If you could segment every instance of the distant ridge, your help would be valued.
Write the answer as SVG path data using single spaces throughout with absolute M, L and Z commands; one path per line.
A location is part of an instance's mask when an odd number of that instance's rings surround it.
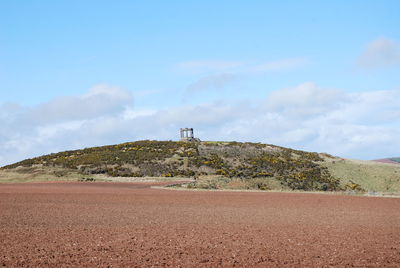
M 400 157 L 394 157 L 392 158 L 387 158 L 374 160 L 372 161 L 384 163 L 396 164 L 400 164 Z

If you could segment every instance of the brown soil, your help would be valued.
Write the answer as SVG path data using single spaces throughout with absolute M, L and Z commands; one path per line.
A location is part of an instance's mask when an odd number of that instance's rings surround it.
M 400 267 L 400 199 L 390 198 L 357 197 L 311 194 L 240 192 L 179 191 L 158 189 L 151 189 L 149 185 L 161 185 L 156 183 L 25 183 L 25 184 L 0 184 L 0 266 L 43 267 L 49 266 L 78 267 L 147 267 L 151 266 L 194 267 L 268 267 L 328 267 L 332 266 L 381 267 Z

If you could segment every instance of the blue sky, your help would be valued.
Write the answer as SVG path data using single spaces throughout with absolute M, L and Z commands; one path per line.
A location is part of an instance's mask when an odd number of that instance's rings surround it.
M 194 127 L 196 135 L 205 140 L 231 140 L 263 142 L 312 151 L 326 152 L 345 157 L 367 159 L 400 155 L 400 28 L 400 1 L 0 1 L 0 124 L 0 165 L 51 152 L 142 139 L 177 139 L 179 127 Z

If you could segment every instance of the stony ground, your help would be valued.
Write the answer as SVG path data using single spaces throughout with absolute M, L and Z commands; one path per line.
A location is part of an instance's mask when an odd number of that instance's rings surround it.
M 234 267 L 342 267 L 346 266 L 365 267 L 400 267 L 400 199 L 392 198 L 357 197 L 311 194 L 244 192 L 230 192 L 182 191 L 153 189 L 149 186 L 161 183 L 97 183 L 33 183 L 0 185 L 0 266 L 13 267 L 127 267 Z

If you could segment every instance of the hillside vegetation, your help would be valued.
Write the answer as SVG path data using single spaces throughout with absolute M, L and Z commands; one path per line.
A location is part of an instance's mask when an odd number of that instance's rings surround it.
M 400 157 L 395 157 L 397 158 L 390 158 L 391 161 L 395 162 L 400 163 Z
M 53 177 L 59 180 L 78 178 L 86 180 L 94 178 L 99 179 L 113 177 L 131 177 L 192 178 L 194 181 L 185 186 L 189 188 L 220 189 L 293 190 L 316 191 L 341 191 L 345 190 L 358 191 L 400 191 L 399 183 L 400 165 L 389 165 L 391 171 L 385 173 L 385 168 L 376 168 L 386 164 L 377 163 L 374 169 L 364 169 L 365 164 L 357 167 L 351 162 L 325 154 L 301 151 L 267 144 L 231 142 L 191 142 L 157 141 L 144 140 L 108 146 L 96 147 L 57 153 L 29 159 L 10 165 L 1 168 L 0 181 L 6 181 L 9 177 L 17 178 L 19 173 L 26 181 L 43 180 L 49 180 Z M 388 182 L 380 183 L 381 179 Z M 379 176 L 383 174 L 384 178 Z
M 342 183 L 350 185 L 353 181 L 360 185 L 366 190 L 374 192 L 383 192 L 400 193 L 400 165 L 396 164 L 381 163 L 372 161 L 355 160 L 345 159 L 335 159 L 329 158 L 322 164 L 327 167 L 332 175 L 341 179 Z
M 146 140 L 115 145 L 89 148 L 52 154 L 26 160 L 3 167 L 3 169 L 28 168 L 37 167 L 62 168 L 75 171 L 80 174 L 86 175 L 97 174 L 105 174 L 109 176 L 134 177 L 148 176 L 153 177 L 190 177 L 197 178 L 201 176 L 216 176 L 213 178 L 238 178 L 244 180 L 259 178 L 279 180 L 280 184 L 291 189 L 304 190 L 316 190 L 331 191 L 340 189 L 339 180 L 332 177 L 327 168 L 319 164 L 323 159 L 317 154 L 264 144 L 231 142 L 190 142 L 152 141 Z M 255 187 L 263 189 L 268 187 L 266 183 L 259 183 Z M 191 187 L 197 187 L 196 182 Z

